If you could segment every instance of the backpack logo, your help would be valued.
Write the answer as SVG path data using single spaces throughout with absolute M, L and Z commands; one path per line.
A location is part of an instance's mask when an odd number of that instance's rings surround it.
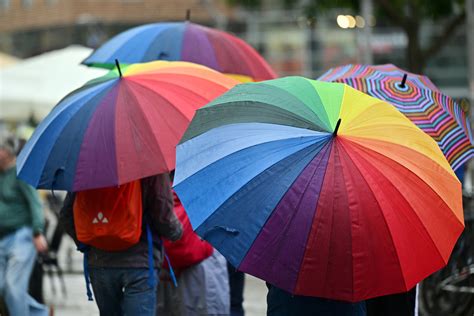
M 96 215 L 98 216 L 94 218 L 92 222 L 94 224 L 102 223 L 105 224 L 109 223 L 108 219 L 104 216 L 102 212 L 100 212 Z

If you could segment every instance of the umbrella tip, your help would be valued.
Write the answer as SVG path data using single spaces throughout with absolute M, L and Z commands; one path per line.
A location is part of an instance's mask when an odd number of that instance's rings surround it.
M 191 11 L 192 10 L 188 9 L 186 11 L 186 21 L 190 21 L 191 15 Z
M 118 59 L 115 59 L 115 63 L 119 73 L 119 76 L 122 77 L 122 74 L 120 66 Z
M 406 72 L 403 76 L 400 86 L 400 87 L 404 88 L 405 86 L 406 81 L 407 77 L 407 73 Z
M 337 136 L 337 133 L 340 126 L 341 120 L 342 119 L 338 119 L 335 129 L 333 133 L 333 136 Z

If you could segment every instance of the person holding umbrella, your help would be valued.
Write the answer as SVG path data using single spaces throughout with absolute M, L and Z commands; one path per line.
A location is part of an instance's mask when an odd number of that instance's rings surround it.
M 155 315 L 157 269 L 161 263 L 161 237 L 174 241 L 181 236 L 182 228 L 173 211 L 173 200 L 168 172 L 175 168 L 175 147 L 197 109 L 235 85 L 236 81 L 206 67 L 190 63 L 161 61 L 123 66 L 116 59 L 116 67 L 106 75 L 91 81 L 66 96 L 40 124 L 20 154 L 18 162 L 18 177 L 38 188 L 70 191 L 62 210 L 61 221 L 68 233 L 80 242 L 79 246 L 85 255 L 85 277 L 90 266 L 90 276 L 99 308 L 104 315 L 119 315 L 126 314 Z M 115 234 L 114 227 L 119 227 L 123 233 Z M 88 296 L 92 299 L 92 293 L 88 290 Z
M 86 250 L 89 258 L 87 263 L 90 268 L 90 279 L 101 315 L 155 315 L 156 301 L 156 292 L 155 283 L 149 284 L 149 249 L 147 245 L 147 230 L 144 226 L 149 225 L 154 236 L 153 259 L 154 269 L 158 271 L 162 261 L 162 246 L 159 238 L 163 237 L 172 241 L 178 240 L 182 233 L 182 226 L 173 211 L 173 200 L 170 182 L 168 174 L 160 174 L 140 180 L 142 189 L 143 216 L 144 220 L 142 231 L 138 243 L 121 251 L 107 251 L 93 246 Z M 80 245 L 75 229 L 73 211 L 76 194 L 70 192 L 66 197 L 60 216 L 60 221 L 68 234 Z
M 464 228 L 461 185 L 436 142 L 390 104 L 367 95 L 341 83 L 329 83 L 298 77 L 288 77 L 257 83 L 238 85 L 206 106 L 198 110 L 177 148 L 177 162 L 174 187 L 186 210 L 196 232 L 213 245 L 236 267 L 296 296 L 306 296 L 357 303 L 371 298 L 407 291 L 430 274 L 445 266 L 458 237 Z M 205 179 L 207 186 L 198 186 Z
M 146 24 L 129 29 L 114 36 L 93 52 L 82 63 L 90 67 L 113 68 L 115 58 L 127 64 L 146 62 L 156 60 L 164 60 L 187 61 L 206 66 L 223 73 L 232 78 L 242 82 L 259 81 L 277 78 L 277 74 L 263 57 L 250 45 L 243 40 L 227 32 L 191 22 L 191 10 L 186 11 L 186 21 L 180 22 L 163 22 Z M 245 275 L 229 263 L 227 265 L 231 297 L 231 316 L 244 316 L 243 301 L 243 296 L 245 281 Z

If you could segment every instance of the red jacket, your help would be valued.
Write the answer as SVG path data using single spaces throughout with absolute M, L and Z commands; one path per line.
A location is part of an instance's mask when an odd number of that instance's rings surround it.
M 182 270 L 199 263 L 213 254 L 213 247 L 207 242 L 201 239 L 193 230 L 191 224 L 182 204 L 175 192 L 173 192 L 174 200 L 174 211 L 183 227 L 183 232 L 182 237 L 178 241 L 172 242 L 164 239 L 164 245 L 165 251 L 168 256 L 173 269 L 178 270 L 176 271 Z M 166 260 L 164 260 L 163 268 L 168 269 L 168 265 Z

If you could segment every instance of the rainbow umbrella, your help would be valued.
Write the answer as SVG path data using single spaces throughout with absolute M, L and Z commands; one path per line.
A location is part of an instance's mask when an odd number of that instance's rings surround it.
M 377 296 L 406 291 L 428 275 L 446 265 L 453 247 L 464 226 L 463 219 L 461 185 L 436 143 L 391 105 L 343 84 L 314 81 L 300 77 L 289 77 L 263 82 L 238 85 L 210 103 L 198 110 L 177 148 L 177 162 L 174 187 L 185 208 L 195 231 L 214 246 L 237 268 L 294 294 L 350 301 L 359 301 Z
M 249 45 L 244 41 L 228 33 L 222 31 L 186 21 L 187 22 L 171 22 L 147 24 L 130 29 L 113 37 L 82 62 L 86 65 L 100 67 L 113 67 L 115 58 L 124 63 L 133 63 L 146 62 L 155 60 L 186 61 L 204 65 L 223 73 L 235 75 L 239 81 L 262 80 L 276 78 L 276 74 L 262 57 Z
M 391 64 L 374 66 L 368 65 L 347 65 L 331 69 L 321 76 L 319 80 L 345 83 L 370 95 L 391 103 L 401 112 L 436 141 L 454 170 L 456 170 L 468 160 L 474 156 L 473 138 L 470 128 L 470 124 L 463 110 L 453 99 L 445 95 L 425 76 L 409 73 Z
M 175 166 L 175 147 L 192 118 L 196 109 L 212 100 L 236 84 L 234 80 L 206 67 L 184 62 L 174 62 L 159 61 L 151 63 L 137 64 L 115 69 L 104 76 L 91 81 L 66 96 L 39 125 L 18 158 L 17 165 L 19 178 L 38 188 L 77 191 L 88 189 L 114 186 L 152 175 L 172 170 Z

